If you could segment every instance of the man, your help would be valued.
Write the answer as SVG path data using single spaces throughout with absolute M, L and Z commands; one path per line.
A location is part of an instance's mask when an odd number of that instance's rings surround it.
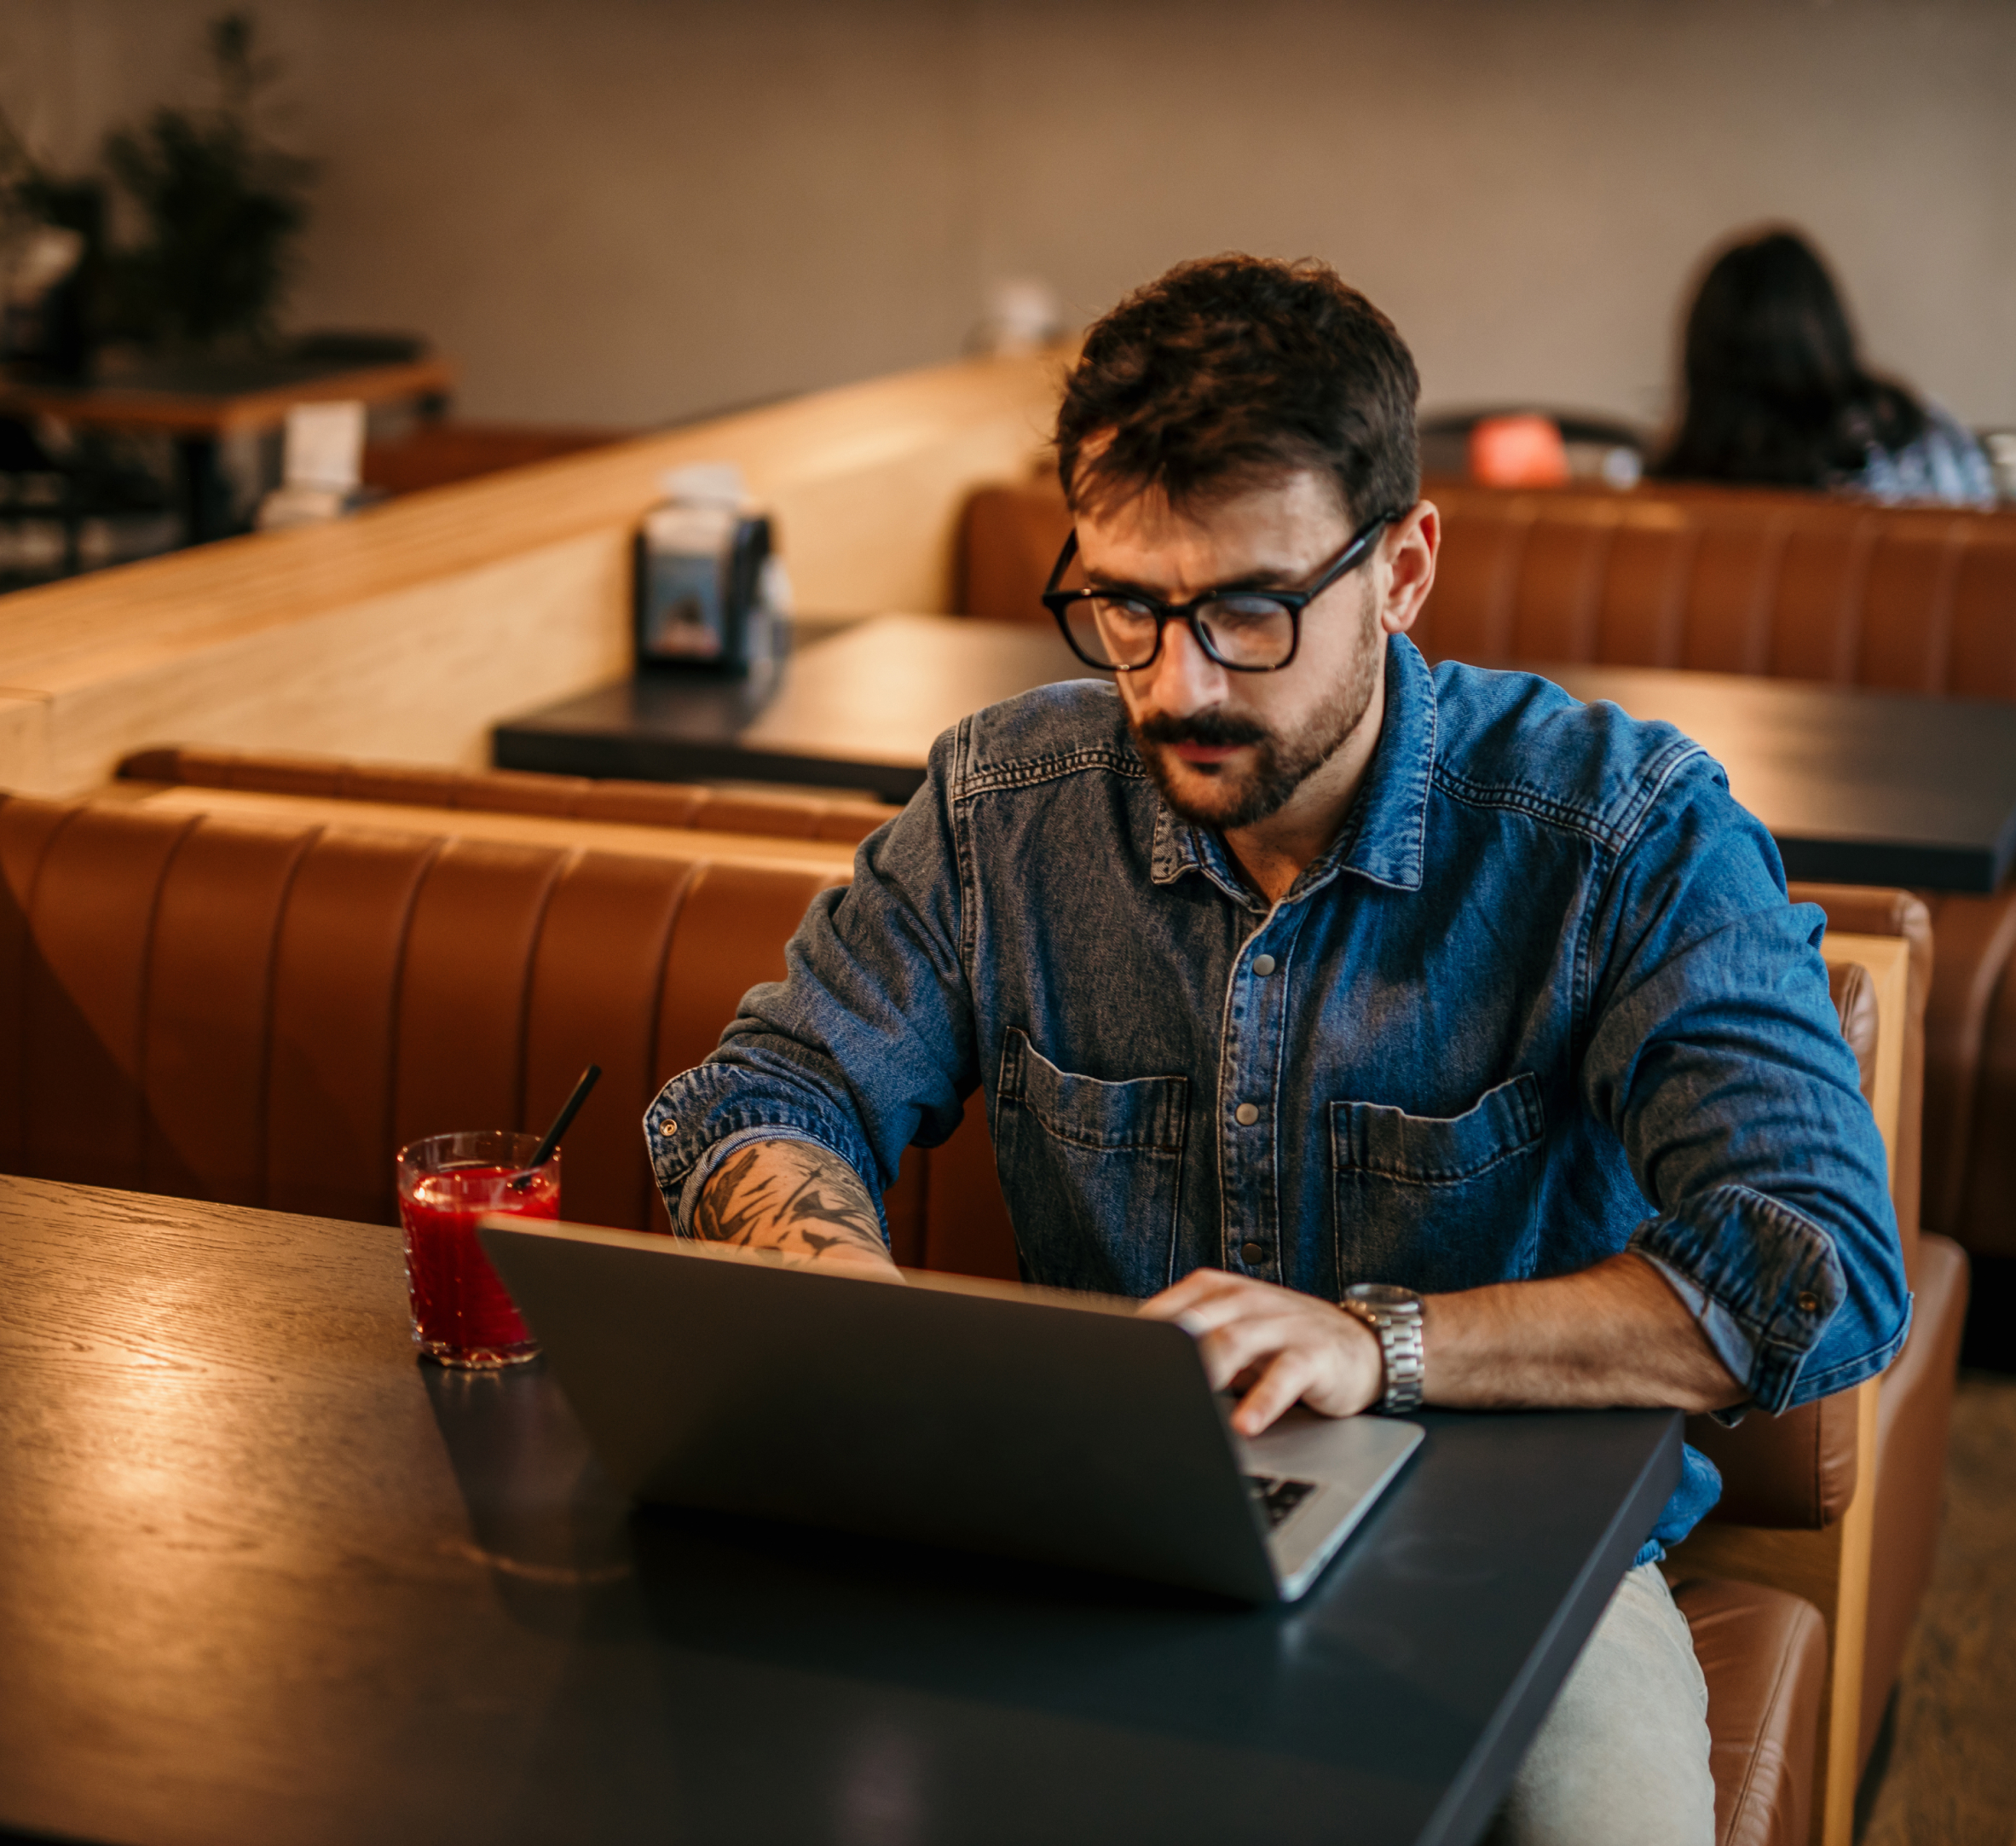
M 1094 327 L 1060 408 L 1056 448 L 1076 529 L 1047 599 L 1079 651 L 1116 680 L 1054 686 L 978 714 L 938 742 L 924 790 L 861 851 L 852 886 L 817 900 L 789 949 L 787 981 L 753 990 L 713 1057 L 668 1085 L 646 1119 L 659 1179 L 682 1231 L 889 1275 L 877 1201 L 906 1144 L 942 1141 L 980 1087 L 1025 1271 L 1034 1282 L 1135 1295 L 1196 1335 L 1214 1382 L 1241 1393 L 1234 1423 L 1256 1433 L 1297 1399 L 1332 1415 L 1428 1403 L 1786 1408 L 1872 1375 L 1902 1345 L 1909 1311 L 1880 1141 L 1830 1005 L 1816 909 L 1788 905 L 1776 848 L 1696 745 L 1524 675 L 1426 665 L 1406 636 L 1433 583 L 1439 515 L 1418 496 L 1412 360 L 1389 322 L 1325 267 L 1231 258 L 1179 267 Z M 1714 1501 L 1714 1470 L 1690 1450 L 1683 1482 L 1549 1716 L 1499 1822 L 1510 1840 L 1707 1842 L 1713 1834 L 1702 1676 L 1655 1561 Z

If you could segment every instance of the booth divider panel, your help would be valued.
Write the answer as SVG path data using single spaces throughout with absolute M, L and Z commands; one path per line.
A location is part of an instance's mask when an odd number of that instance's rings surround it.
M 702 868 L 687 893 L 673 931 L 660 1008 L 656 1073 L 661 1082 L 699 1063 L 714 1049 L 747 989 L 758 982 L 781 981 L 786 973 L 783 948 L 814 896 L 838 881 L 827 875 L 794 869 L 711 862 Z
M 1931 694 L 1944 692 L 1949 685 L 1955 587 L 1967 530 L 1957 520 L 1944 527 L 1916 524 L 1888 529 L 1874 543 L 1863 596 L 1861 654 L 1854 672 L 1857 682 L 1868 686 Z
M 1955 568 L 1952 636 L 1946 691 L 1962 695 L 2016 700 L 2016 541 L 2000 537 L 1990 541 L 1976 536 L 1967 546 Z
M 1438 561 L 1438 577 L 1415 632 L 1415 639 L 1430 660 L 1451 658 L 1474 663 L 1489 663 L 1507 658 L 1511 650 L 1514 598 L 1521 558 L 1533 518 L 1530 501 L 1518 501 L 1483 512 L 1467 508 L 1446 513 L 1444 542 Z
M 1763 674 L 1769 661 L 1771 613 L 1785 540 L 1784 523 L 1745 524 L 1704 518 L 1694 554 L 1692 575 L 1686 591 L 1684 638 L 1678 666 L 1687 669 L 1753 674 Z
M 1999 982 L 1988 1017 L 1973 1112 L 1971 1157 L 1967 1163 L 1966 1191 L 1954 1235 L 1972 1252 L 1985 1256 L 2016 1259 L 2016 1221 L 2007 1203 L 2016 1194 L 2016 1136 L 2010 1128 L 2016 1117 L 2016 983 L 2005 974 Z
M 844 878 L 794 869 L 711 862 L 700 868 L 681 906 L 664 969 L 653 1071 L 657 1085 L 700 1062 L 715 1046 L 725 1027 L 736 1016 L 741 995 L 755 982 L 780 980 L 786 971 L 783 948 L 815 894 Z M 653 1185 L 650 1228 L 669 1231 L 670 1219 Z
M 421 883 L 442 843 L 430 836 L 345 831 L 321 834 L 303 855 L 280 918 L 274 958 L 271 1045 L 268 1057 L 266 1207 L 274 1209 L 365 1222 L 395 1222 L 393 1087 L 396 1015 L 407 924 Z
M 0 1172 L 26 1172 L 25 1099 L 34 1082 L 27 1060 L 26 996 L 34 956 L 32 911 L 34 886 L 49 842 L 73 815 L 69 807 L 29 798 L 0 796 Z
M 1681 663 L 1685 593 L 1697 536 L 1690 528 L 1678 523 L 1657 524 L 1628 519 L 1618 527 L 1610 547 L 1597 617 L 1594 658 L 1607 664 L 1677 668 Z
M 597 1091 L 568 1133 L 563 1160 L 562 1213 L 569 1219 L 638 1230 L 649 1225 L 652 1181 L 639 1118 L 656 1089 L 654 1062 L 663 976 L 676 920 L 696 870 L 692 861 L 638 859 L 589 852 L 567 867 L 553 893 L 534 952 L 526 1031 L 526 1124 L 535 1130 L 552 1120 L 587 1063 L 600 1064 L 604 1073 Z
M 1519 570 L 1511 650 L 1515 657 L 1534 662 L 1587 662 L 1593 659 L 1602 585 L 1615 524 L 1615 515 L 1604 518 L 1583 514 L 1577 518 L 1537 518 L 1530 526 Z
M 311 832 L 238 820 L 206 819 L 190 830 L 161 884 L 147 975 L 142 1083 L 147 1123 L 142 1182 L 147 1191 L 256 1207 L 265 1203 L 264 1126 L 274 958 L 280 915 Z
M 523 1127 L 525 1026 L 533 951 L 553 891 L 573 853 L 485 841 L 453 840 L 438 854 L 421 884 L 407 929 L 395 1050 L 393 1131 L 397 1144 L 443 1132 Z
M 1938 959 L 1971 971 L 1972 979 L 1934 983 L 1928 996 L 1926 1021 L 1923 1167 L 1921 1213 L 1924 1229 L 1949 1236 L 1961 1237 L 1981 1096 L 1984 1045 L 2012 954 L 2016 952 L 2016 892 L 1990 895 L 1932 894 L 1929 902 Z
M 23 1169 L 32 1176 L 140 1189 L 144 1184 L 146 1127 L 142 1087 L 147 953 L 159 889 L 170 862 L 196 822 L 107 807 L 83 811 L 50 842 L 35 885 L 31 911 L 32 938 L 20 1054 L 24 1067 L 35 1073 L 26 1101 Z
M 1767 670 L 1772 676 L 1846 685 L 1854 683 L 1859 652 L 1863 599 L 1877 523 L 1863 518 L 1845 542 L 1838 519 L 1823 518 L 1794 520 L 1788 534 L 1776 587 Z

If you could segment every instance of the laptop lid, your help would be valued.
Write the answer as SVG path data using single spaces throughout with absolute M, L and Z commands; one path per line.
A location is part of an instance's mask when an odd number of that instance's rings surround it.
M 903 1283 L 779 1264 L 745 1252 L 639 1234 L 500 1218 L 485 1221 L 479 1234 L 613 1480 L 636 1498 L 780 1519 L 1113 1571 L 1262 1602 L 1285 1589 L 1232 1434 L 1192 1338 L 1176 1325 L 1139 1317 L 1132 1303 L 910 1271 Z M 1327 1532 L 1297 1546 L 1328 1555 Z

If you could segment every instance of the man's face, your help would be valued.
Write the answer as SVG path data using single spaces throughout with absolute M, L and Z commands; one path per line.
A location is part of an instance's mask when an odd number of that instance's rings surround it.
M 1384 666 L 1374 579 L 1379 558 L 1375 553 L 1303 610 L 1297 655 L 1285 669 L 1267 673 L 1232 672 L 1210 661 L 1182 622 L 1164 626 L 1161 653 L 1146 669 L 1116 676 L 1137 746 L 1170 806 L 1189 819 L 1227 830 L 1254 825 L 1271 817 L 1354 732 L 1366 715 Z M 1348 544 L 1352 533 L 1334 484 L 1314 471 L 1302 471 L 1178 514 L 1154 491 L 1077 518 L 1080 554 L 1089 583 L 1141 590 L 1172 604 L 1224 587 L 1303 588 Z

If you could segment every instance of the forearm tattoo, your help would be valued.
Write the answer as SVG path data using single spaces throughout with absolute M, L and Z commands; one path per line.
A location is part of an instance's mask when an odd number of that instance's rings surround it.
M 857 1173 L 842 1160 L 823 1148 L 799 1141 L 753 1142 L 734 1154 L 710 1178 L 692 1210 L 692 1233 L 700 1239 L 815 1259 L 835 1247 L 866 1250 L 887 1257 L 875 1202 Z

